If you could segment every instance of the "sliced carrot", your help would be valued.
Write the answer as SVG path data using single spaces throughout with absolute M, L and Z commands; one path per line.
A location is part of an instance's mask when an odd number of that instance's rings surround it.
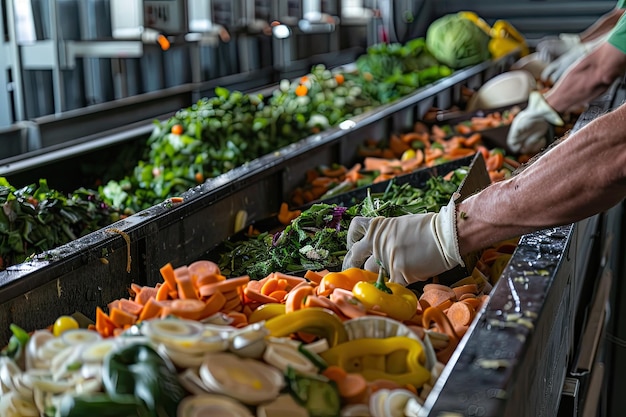
M 200 279 L 207 279 L 207 277 L 211 277 L 222 274 L 219 267 L 216 263 L 209 260 L 197 260 L 188 265 L 188 271 L 194 283 Z
M 304 302 L 306 297 L 314 294 L 314 288 L 311 286 L 301 286 L 301 287 L 291 290 L 285 299 L 285 303 L 286 313 L 292 312 L 300 309 L 304 306 Z
M 162 306 L 158 300 L 150 298 L 146 303 L 143 308 L 141 313 L 138 318 L 138 321 L 142 321 L 154 318 L 160 316 L 162 311 Z
M 288 282 L 289 286 L 294 287 L 297 285 L 307 281 L 305 278 L 299 277 L 294 275 L 290 275 L 285 273 L 279 272 L 275 272 L 274 271 L 273 276 L 278 279 L 284 279 Z
M 489 157 L 486 162 L 486 166 L 488 171 L 494 171 L 499 170 L 502 166 L 504 160 L 504 156 L 501 153 L 497 152 L 493 152 Z
M 202 297 L 206 297 L 211 295 L 217 291 L 225 292 L 234 290 L 240 286 L 246 285 L 250 280 L 249 276 L 245 275 L 243 276 L 234 278 L 230 278 L 216 283 L 208 284 L 199 287 L 199 292 Z
M 145 305 L 148 301 L 150 299 L 156 298 L 158 290 L 158 289 L 154 287 L 145 286 L 141 288 L 141 290 L 134 296 L 134 301 L 142 305 Z
M 282 302 L 288 294 L 289 293 L 285 290 L 277 290 L 268 295 L 270 296 L 269 297 L 276 299 L 278 302 Z
M 200 314 L 200 319 L 205 318 L 217 313 L 225 306 L 226 300 L 223 294 L 219 291 L 212 294 L 205 302 L 205 306 L 203 310 Z
M 129 292 L 132 297 L 136 297 L 141 291 L 143 287 L 135 283 L 131 283 L 131 287 Z
M 175 278 L 174 269 L 171 263 L 167 263 L 167 264 L 160 268 L 160 271 L 161 275 L 164 279 L 165 283 L 167 283 L 168 284 L 170 289 L 176 289 L 177 287 L 176 279 Z
M 436 307 L 440 305 L 446 301 L 455 298 L 454 292 L 450 291 L 446 291 L 437 289 L 430 289 L 432 290 L 425 291 L 420 298 L 420 301 L 426 301 L 430 307 Z
M 194 299 L 198 299 L 195 287 L 193 283 L 187 266 L 182 266 L 175 269 L 174 274 L 177 286 L 175 287 L 177 291 L 177 297 L 173 297 L 171 298 Z
M 116 325 L 104 311 L 98 306 L 96 308 L 96 316 L 95 327 L 99 334 L 104 337 L 109 337 L 113 335 L 113 332 L 116 327 Z
M 168 310 L 168 314 L 172 314 L 178 317 L 183 318 L 194 320 L 200 319 L 201 314 L 205 307 L 205 303 L 198 299 L 176 299 L 171 302 L 166 308 Z
M 109 317 L 112 322 L 116 324 L 116 327 L 122 327 L 125 325 L 133 325 L 137 320 L 137 316 L 126 312 L 118 308 L 113 308 L 110 310 Z
M 118 308 L 130 314 L 137 316 L 140 314 L 144 306 L 143 305 L 131 300 L 127 299 L 120 299 L 118 304 Z
M 168 283 L 166 281 L 165 283 L 159 287 L 159 288 L 156 295 L 156 300 L 159 301 L 168 300 L 170 297 L 170 293 L 171 289 Z
M 268 295 L 277 290 L 278 284 L 278 279 L 274 277 L 272 277 L 265 282 L 261 288 L 261 293 L 265 295 Z
M 477 294 L 478 292 L 478 288 L 477 284 L 465 284 L 467 285 L 463 285 L 452 288 L 454 292 L 457 299 L 458 299 L 465 294 Z
M 244 290 L 244 294 L 247 299 L 251 301 L 256 302 L 263 304 L 276 303 L 279 301 L 274 298 L 263 294 L 258 291 L 251 288 L 246 287 Z
M 238 312 L 229 312 L 225 313 L 231 318 L 234 320 L 231 324 L 231 325 L 236 327 L 241 324 L 246 325 L 248 324 L 248 318 L 244 313 Z
M 482 136 L 480 133 L 474 133 L 467 137 L 464 141 L 464 145 L 468 147 L 473 147 L 481 142 Z
M 308 279 L 310 281 L 316 283 L 314 284 L 319 284 L 325 274 L 320 271 L 317 271 L 307 270 L 306 274 L 305 272 L 304 278 Z M 324 272 L 328 273 L 328 270 Z
M 346 378 L 347 372 L 341 367 L 337 365 L 329 365 L 320 373 L 324 376 L 333 381 L 338 382 Z
M 473 309 L 476 311 L 480 306 L 481 305 L 481 301 L 479 298 L 475 297 L 471 298 L 464 298 L 459 301 L 462 302 L 468 305 Z
M 227 300 L 223 307 L 220 309 L 226 312 L 233 311 L 240 311 L 242 308 L 242 303 L 240 299 L 238 298 L 232 298 L 234 299 Z
M 110 312 L 112 308 L 119 308 L 120 300 L 113 300 L 107 304 L 107 308 Z
M 434 307 L 430 307 L 425 310 L 423 314 L 423 327 L 426 329 L 430 329 L 433 322 L 436 324 L 437 328 L 449 336 L 449 341 L 446 347 L 436 352 L 437 359 L 445 364 L 449 359 L 458 344 L 459 340 L 458 334 L 456 332 L 447 315 L 438 308 Z
M 449 307 L 446 313 L 450 320 L 452 324 L 455 328 L 464 326 L 468 326 L 471 322 L 473 318 L 474 314 L 474 310 L 466 303 L 460 302 L 456 302 Z
M 364 376 L 359 373 L 347 373 L 346 377 L 339 381 L 336 381 L 337 386 L 340 396 L 350 402 L 356 402 L 360 400 L 365 396 L 368 387 L 368 383 Z

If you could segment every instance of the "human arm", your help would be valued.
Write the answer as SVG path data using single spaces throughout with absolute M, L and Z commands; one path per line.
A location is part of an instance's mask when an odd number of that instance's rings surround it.
M 605 40 L 591 52 L 567 70 L 554 86 L 542 97 L 546 100 L 529 100 L 528 107 L 518 114 L 513 121 L 509 130 L 507 138 L 507 143 L 512 150 L 516 152 L 532 153 L 540 150 L 545 144 L 545 136 L 550 123 L 557 125 L 562 123 L 557 115 L 577 107 L 583 106 L 603 93 L 610 87 L 612 83 L 626 72 L 626 54 Z
M 457 234 L 460 255 L 464 255 L 506 239 L 545 228 L 574 222 L 612 207 L 626 196 L 626 135 L 621 127 L 626 125 L 626 104 L 593 121 L 542 155 L 524 171 L 508 180 L 494 184 L 459 204 L 457 208 Z
M 626 72 L 626 55 L 621 51 L 608 42 L 604 42 L 571 67 L 545 95 L 546 102 L 555 110 L 560 113 L 585 104 L 596 98 L 606 91 L 615 80 Z
M 600 117 L 551 148 L 519 174 L 507 180 L 492 185 L 455 206 L 453 201 L 438 213 L 418 214 L 386 219 L 373 219 L 358 218 L 351 223 L 348 235 L 348 252 L 343 265 L 344 269 L 354 266 L 377 270 L 376 262 L 381 262 L 395 282 L 408 283 L 424 280 L 463 263 L 462 256 L 484 248 L 496 242 L 546 228 L 571 223 L 608 209 L 626 196 L 626 135 L 620 126 L 626 126 L 626 104 L 612 112 Z

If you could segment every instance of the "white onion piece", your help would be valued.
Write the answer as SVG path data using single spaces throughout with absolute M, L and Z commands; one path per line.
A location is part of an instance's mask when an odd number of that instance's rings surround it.
M 178 407 L 177 412 L 177 417 L 204 417 L 208 416 L 221 417 L 253 417 L 252 413 L 246 407 L 230 398 L 221 395 L 213 394 L 203 394 L 201 395 L 189 396 L 182 400 Z

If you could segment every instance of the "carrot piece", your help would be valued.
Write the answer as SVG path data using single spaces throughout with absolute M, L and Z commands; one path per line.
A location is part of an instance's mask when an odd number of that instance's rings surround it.
M 120 301 L 118 300 L 114 300 L 107 304 L 107 307 L 110 312 L 112 308 L 119 308 Z
M 285 290 L 277 290 L 268 295 L 270 296 L 269 297 L 276 299 L 278 302 L 282 302 L 288 294 L 289 293 Z
M 250 280 L 249 276 L 245 275 L 243 276 L 234 278 L 230 278 L 216 283 L 208 284 L 204 285 L 199 288 L 199 292 L 202 297 L 206 297 L 211 295 L 217 291 L 225 292 L 233 290 L 241 286 L 248 284 Z
M 127 299 L 122 299 L 118 300 L 118 308 L 130 314 L 137 316 L 140 314 L 144 306 L 143 305 L 131 300 Z
M 464 145 L 468 147 L 472 147 L 479 144 L 482 138 L 481 134 L 479 133 L 474 133 L 467 137 L 464 141 Z
M 294 287 L 299 284 L 306 282 L 306 279 L 301 277 L 280 272 L 275 272 L 274 271 L 273 276 L 278 279 L 284 279 L 288 282 L 289 286 Z
M 197 299 L 199 298 L 197 293 L 187 266 L 183 266 L 175 269 L 175 276 L 177 287 L 178 298 L 185 299 Z
M 284 225 L 288 225 L 292 220 L 296 218 L 301 214 L 301 210 L 292 210 L 294 211 L 289 210 L 288 204 L 286 202 L 282 202 L 280 208 L 279 213 L 277 217 L 280 223 Z
M 166 281 L 165 283 L 159 287 L 159 288 L 156 295 L 156 300 L 159 301 L 168 300 L 170 296 L 170 292 L 171 290 L 169 285 Z
M 367 392 L 368 384 L 367 380 L 359 373 L 347 373 L 346 377 L 339 381 L 336 381 L 337 386 L 340 396 L 350 403 L 355 402 L 360 402 Z
M 458 299 L 465 294 L 477 294 L 478 292 L 478 288 L 477 284 L 468 284 L 459 286 L 453 288 L 453 290 L 457 299 Z
M 221 309 L 221 310 L 226 312 L 233 311 L 240 311 L 242 308 L 242 304 L 241 300 L 237 297 L 238 298 L 228 299 L 224 305 Z
M 141 291 L 143 287 L 135 283 L 131 283 L 131 287 L 129 292 L 132 297 L 136 297 Z
M 426 301 L 430 307 L 436 307 L 440 305 L 446 301 L 455 298 L 454 292 L 450 291 L 446 291 L 437 289 L 430 289 L 432 290 L 425 291 L 420 298 L 420 301 Z
M 278 279 L 274 277 L 271 277 L 273 278 L 267 280 L 263 285 L 261 289 L 261 293 L 265 295 L 268 295 L 277 290 L 278 284 Z
M 159 301 L 151 297 L 146 303 L 143 308 L 141 313 L 138 318 L 138 321 L 142 321 L 154 318 L 160 316 L 163 308 Z
M 469 298 L 464 298 L 459 301 L 462 302 L 466 304 L 476 311 L 479 307 L 480 307 L 481 303 L 480 299 L 476 297 L 467 297 Z
M 112 322 L 116 324 L 116 327 L 122 327 L 125 325 L 133 325 L 137 320 L 137 316 L 126 312 L 118 308 L 113 308 L 110 310 L 109 317 Z
M 347 372 L 341 367 L 337 365 L 329 365 L 320 373 L 324 376 L 333 381 L 338 382 L 346 378 Z
M 501 153 L 497 152 L 493 152 L 486 161 L 486 166 L 488 171 L 494 171 L 499 170 L 502 166 L 504 160 L 504 156 Z
M 226 313 L 229 317 L 233 319 L 233 322 L 229 325 L 236 327 L 238 327 L 238 325 L 247 325 L 248 323 L 248 318 L 244 313 L 231 311 Z
M 433 321 L 439 329 L 447 334 L 449 338 L 449 341 L 447 346 L 436 353 L 438 360 L 443 363 L 447 363 L 459 342 L 459 338 L 447 315 L 438 308 L 434 307 L 430 307 L 425 310 L 422 317 L 423 321 L 422 324 L 425 329 L 429 329 Z
M 337 305 L 329 299 L 323 296 L 311 295 L 307 296 L 305 301 L 304 306 L 308 308 L 311 307 L 318 307 L 325 308 L 335 313 L 339 318 L 343 320 L 349 317 L 345 316 L 341 309 L 339 309 Z
M 304 305 L 304 300 L 309 296 L 314 294 L 314 288 L 311 286 L 302 286 L 298 288 L 291 290 L 285 299 L 285 305 L 286 313 L 292 312 L 301 309 Z
M 167 263 L 167 264 L 160 268 L 160 271 L 161 275 L 164 279 L 165 283 L 167 283 L 168 284 L 170 289 L 176 289 L 177 287 L 177 282 L 176 284 L 174 269 L 171 263 Z
M 223 294 L 219 290 L 210 296 L 205 302 L 205 307 L 199 315 L 199 319 L 205 318 L 217 313 L 223 308 L 226 303 L 226 300 Z
M 330 299 L 344 315 L 350 318 L 354 318 L 361 317 L 367 314 L 367 308 L 355 298 L 352 291 L 341 288 L 335 288 L 330 295 Z
M 469 325 L 473 319 L 474 313 L 473 309 L 466 303 L 460 302 L 456 302 L 450 306 L 447 311 L 446 314 L 449 318 L 452 324 L 455 328 Z
M 262 304 L 275 303 L 279 302 L 275 298 L 268 296 L 270 295 L 265 295 L 258 291 L 251 288 L 246 287 L 244 290 L 244 295 L 248 300 L 261 303 Z
M 116 327 L 116 325 L 104 311 L 98 306 L 96 308 L 96 318 L 95 327 L 99 334 L 104 337 L 109 337 L 113 335 L 113 332 Z
M 188 270 L 192 280 L 197 287 L 198 285 L 196 284 L 198 280 L 203 280 L 210 279 L 214 276 L 222 274 L 219 267 L 216 263 L 209 260 L 197 260 L 188 265 Z
M 321 281 L 324 275 L 318 271 L 318 272 L 310 270 L 307 270 L 307 271 L 303 277 L 314 283 L 318 285 Z
M 204 309 L 206 305 L 205 302 L 198 299 L 176 299 L 171 302 L 165 309 L 168 310 L 167 314 L 172 314 L 179 317 L 194 320 L 199 320 Z
M 154 298 L 156 298 L 158 290 L 158 289 L 154 287 L 145 286 L 141 288 L 141 290 L 134 296 L 134 301 L 142 305 L 145 305 L 149 299 Z

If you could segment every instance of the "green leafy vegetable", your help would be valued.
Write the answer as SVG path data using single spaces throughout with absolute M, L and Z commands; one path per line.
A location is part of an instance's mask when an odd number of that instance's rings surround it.
M 435 57 L 440 62 L 452 68 L 457 69 L 481 63 L 491 58 L 488 46 L 490 40 L 490 36 L 473 22 L 459 13 L 455 13 L 446 15 L 432 22 L 427 30 L 426 37 L 426 44 L 429 50 Z
M 447 204 L 467 173 L 466 167 L 456 170 L 451 180 L 447 181 L 440 177 L 433 177 L 428 180 L 425 189 L 416 188 L 407 183 L 399 185 L 392 180 L 384 192 L 377 194 L 368 193 L 367 197 L 348 208 L 332 204 L 318 203 L 305 210 L 281 231 L 272 235 L 268 232 L 239 241 L 223 241 L 225 249 L 219 256 L 218 264 L 223 274 L 230 276 L 248 275 L 253 279 L 260 279 L 275 271 L 288 272 L 301 272 L 307 270 L 335 269 L 340 266 L 346 251 L 347 232 L 351 219 L 356 216 L 372 217 L 377 216 L 393 217 L 409 214 L 438 211 L 441 207 Z

